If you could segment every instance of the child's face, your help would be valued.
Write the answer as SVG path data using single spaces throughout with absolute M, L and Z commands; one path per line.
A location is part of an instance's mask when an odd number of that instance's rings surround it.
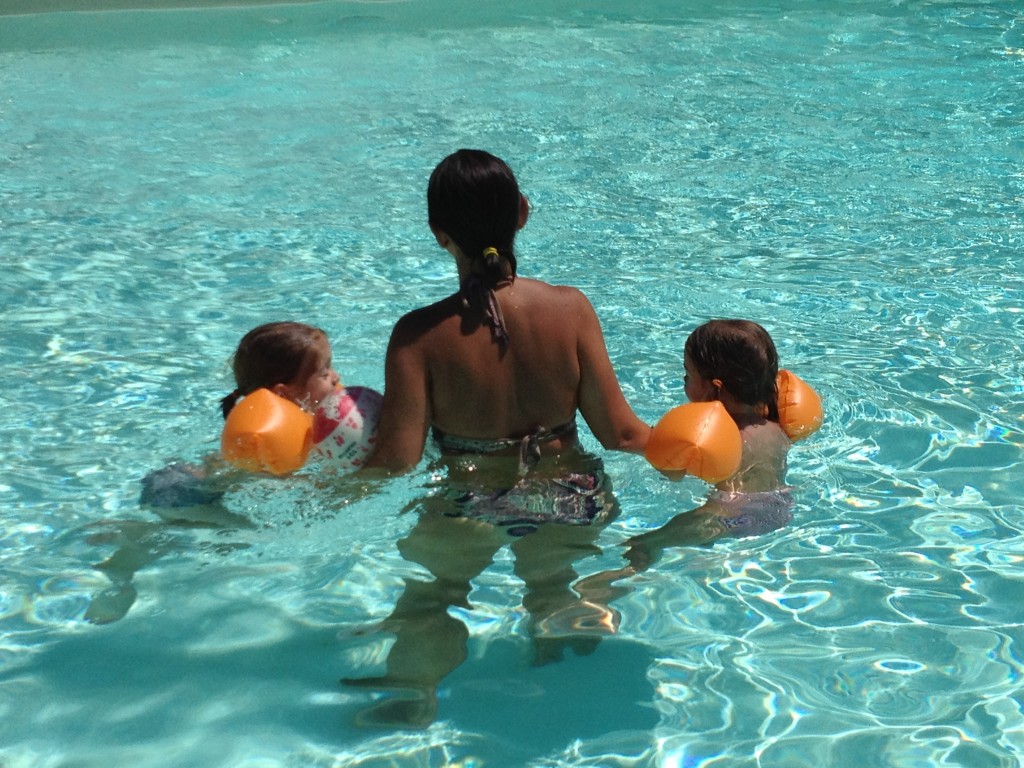
M 340 382 L 340 377 L 332 367 L 332 363 L 329 359 L 326 365 L 315 371 L 306 379 L 301 379 L 290 384 L 279 385 L 282 389 L 274 391 L 310 411 L 315 410 L 322 400 L 338 389 Z
M 717 399 L 717 393 L 716 388 L 710 380 L 703 378 L 694 366 L 689 356 L 684 357 L 684 389 L 688 399 L 692 402 L 707 402 Z
M 328 360 L 328 364 L 310 376 L 305 385 L 310 403 L 310 407 L 314 408 L 319 405 L 321 401 L 337 389 L 340 383 L 340 377 L 333 368 L 332 362 Z

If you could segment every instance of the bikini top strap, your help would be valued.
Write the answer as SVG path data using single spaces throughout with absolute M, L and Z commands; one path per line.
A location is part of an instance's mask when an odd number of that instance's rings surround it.
M 491 329 L 493 339 L 497 341 L 501 349 L 505 349 L 509 342 L 509 337 L 501 309 L 493 287 L 487 286 L 482 276 L 473 274 L 462 285 L 460 291 L 464 306 L 469 307 L 481 313 Z

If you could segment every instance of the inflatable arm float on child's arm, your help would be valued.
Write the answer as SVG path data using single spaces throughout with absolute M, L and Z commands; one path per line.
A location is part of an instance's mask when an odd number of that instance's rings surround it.
M 221 438 L 221 451 L 227 461 L 243 470 L 268 472 L 279 476 L 300 469 L 312 453 L 337 468 L 348 469 L 361 466 L 373 451 L 380 414 L 382 395 L 367 387 L 347 387 L 326 398 L 314 414 L 307 413 L 294 403 L 266 389 L 259 389 L 246 396 L 229 412 Z
M 658 470 L 692 474 L 710 483 L 717 483 L 733 475 L 739 468 L 742 452 L 742 444 L 738 426 L 719 401 L 682 404 L 668 411 L 653 429 L 645 451 L 646 459 Z M 792 441 L 804 439 L 821 427 L 823 413 L 820 398 L 808 384 L 788 370 L 780 370 L 777 379 L 779 424 Z

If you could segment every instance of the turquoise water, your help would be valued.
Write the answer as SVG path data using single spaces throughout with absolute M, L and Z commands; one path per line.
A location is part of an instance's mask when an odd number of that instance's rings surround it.
M 1024 238 L 1024 11 L 1014 2 L 538 3 L 496 8 L 425 1 L 0 17 L 0 334 L 0 761 L 5 767 L 180 766 L 1017 766 L 1024 758 L 1024 637 L 1020 609 L 1023 550 L 1024 284 L 1018 264 Z M 439 159 L 459 146 L 484 147 L 510 160 L 534 209 L 519 242 L 522 273 L 583 288 L 602 318 L 612 359 L 635 410 L 650 422 L 682 399 L 681 345 L 689 329 L 710 316 L 746 316 L 764 323 L 784 361 L 823 395 L 826 426 L 790 453 L 797 505 L 790 525 L 764 535 L 668 550 L 652 569 L 618 585 L 616 629 L 587 654 L 534 666 L 521 585 L 507 549 L 474 582 L 470 608 L 448 610 L 469 632 L 467 660 L 442 682 L 437 719 L 421 730 L 364 727 L 358 715 L 383 694 L 341 685 L 339 678 L 381 674 L 390 640 L 374 630 L 419 570 L 395 549 L 414 521 L 398 512 L 425 480 L 422 471 L 355 502 L 326 475 L 252 479 L 226 500 L 236 523 L 215 528 L 168 525 L 138 503 L 140 477 L 171 460 L 197 460 L 217 447 L 219 397 L 230 388 L 227 360 L 241 334 L 259 322 L 292 317 L 327 329 L 345 382 L 380 388 L 387 331 L 399 313 L 451 292 L 455 271 L 425 226 L 425 179 Z M 575 569 L 584 577 L 621 566 L 624 539 L 698 506 L 707 488 L 696 479 L 670 485 L 635 456 L 606 456 L 624 510 Z M 94 624 L 88 611 L 113 585 L 97 564 L 121 551 L 138 559 L 123 617 Z

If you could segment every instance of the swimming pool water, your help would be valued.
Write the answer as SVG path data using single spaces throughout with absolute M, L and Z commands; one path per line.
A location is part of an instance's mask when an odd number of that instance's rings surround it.
M 0 370 L 0 510 L 0 765 L 21 766 L 1015 766 L 1024 758 L 1022 662 L 1024 284 L 1018 262 L 1024 236 L 1024 13 L 1012 2 L 533 3 L 505 7 L 425 0 L 402 3 L 352 3 L 0 16 Z M 509 160 L 534 208 L 519 241 L 521 273 L 583 288 L 602 318 L 612 359 L 635 410 L 650 422 L 682 399 L 681 345 L 691 327 L 712 316 L 745 316 L 765 324 L 784 362 L 823 394 L 826 426 L 790 454 L 798 505 L 790 526 L 761 536 L 672 549 L 650 570 L 619 585 L 617 629 L 588 653 L 532 666 L 520 583 L 507 550 L 473 583 L 472 608 L 449 611 L 470 630 L 468 658 L 442 683 L 437 720 L 422 730 L 363 727 L 357 717 L 380 694 L 341 685 L 339 678 L 381 673 L 390 640 L 374 630 L 418 571 L 395 550 L 413 519 L 398 512 L 426 480 L 416 473 L 363 500 L 315 471 L 287 480 L 255 478 L 227 499 L 234 524 L 212 528 L 167 525 L 138 503 L 140 477 L 172 460 L 197 460 L 216 448 L 231 350 L 250 326 L 288 317 L 326 328 L 345 382 L 381 388 L 386 334 L 400 313 L 451 292 L 455 272 L 425 226 L 425 180 L 439 159 L 460 146 L 484 147 Z M 695 479 L 669 485 L 635 456 L 605 456 L 624 510 L 577 569 L 583 577 L 621 566 L 624 539 L 699 505 L 706 488 Z M 93 601 L 116 586 L 96 564 L 121 551 L 137 559 L 138 570 L 103 624 L 87 621 Z

